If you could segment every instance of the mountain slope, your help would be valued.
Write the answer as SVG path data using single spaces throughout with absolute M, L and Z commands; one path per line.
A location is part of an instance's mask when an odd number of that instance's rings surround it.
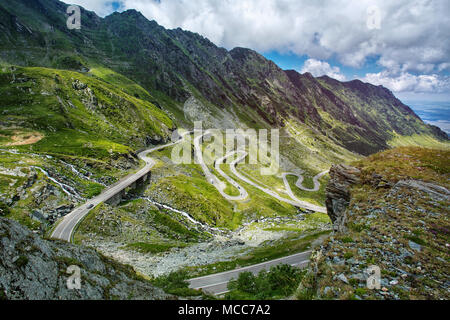
M 351 151 L 366 155 L 387 148 L 390 141 L 398 135 L 405 136 L 413 134 L 428 135 L 438 139 L 447 139 L 446 135 L 436 128 L 425 124 L 386 89 L 355 81 L 343 83 L 325 77 L 316 79 L 307 74 L 301 75 L 293 71 L 284 71 L 254 51 L 242 48 L 236 48 L 230 51 L 218 47 L 200 35 L 178 29 L 167 30 L 133 10 L 113 14 L 103 19 L 90 12 L 82 10 L 82 30 L 68 30 L 65 26 L 65 5 L 55 0 L 14 0 L 2 5 L 0 10 L 5 18 L 1 26 L 3 36 L 0 51 L 4 62 L 20 64 L 58 67 L 77 66 L 81 69 L 98 65 L 105 66 L 139 83 L 155 97 L 155 101 L 182 123 L 189 125 L 191 119 L 186 119 L 180 110 L 189 97 L 194 96 L 216 115 L 215 108 L 224 109 L 238 114 L 239 121 L 248 124 L 264 122 L 271 125 L 283 127 L 288 119 L 294 118 L 298 123 L 311 127 Z
M 138 149 L 167 140 L 175 127 L 191 128 L 194 120 L 204 120 L 203 127 L 230 128 L 281 128 L 280 141 L 282 169 L 286 171 L 299 170 L 311 176 L 328 169 L 331 164 L 350 160 L 399 144 L 417 143 L 444 147 L 448 146 L 446 135 L 436 128 L 425 124 L 386 89 L 357 81 L 344 83 L 325 77 L 317 78 L 294 71 L 285 71 L 253 50 L 238 47 L 230 51 L 218 47 L 200 35 L 179 29 L 167 30 L 133 9 L 103 18 L 82 8 L 82 30 L 69 30 L 66 25 L 66 4 L 55 0 L 12 0 L 0 2 L 0 104 L 0 138 L 2 165 L 1 171 L 0 200 L 13 207 L 13 216 L 31 226 L 35 224 L 30 218 L 30 210 L 38 210 L 38 221 L 42 213 L 53 212 L 51 222 L 60 215 L 55 208 L 66 208 L 94 195 L 139 164 L 134 153 Z M 161 161 L 170 167 L 169 174 L 177 177 L 164 177 L 165 173 L 152 184 L 153 191 L 166 190 L 168 185 L 174 186 L 174 191 L 158 200 L 187 205 L 186 201 L 177 198 L 187 191 L 173 181 L 183 181 L 191 187 L 195 178 L 204 179 L 195 166 L 183 170 L 167 161 L 168 154 L 161 153 Z M 255 201 L 265 207 L 244 206 L 244 215 L 232 204 L 219 197 L 226 208 L 212 217 L 214 221 L 231 221 L 230 215 L 241 216 L 273 212 L 271 201 Z M 199 195 L 207 208 L 217 208 L 215 198 L 221 196 L 205 182 L 200 189 Z M 260 177 L 256 168 L 246 168 L 247 173 L 269 185 L 284 189 L 282 179 L 275 177 Z M 59 187 L 49 178 L 56 178 L 81 196 L 77 199 L 52 189 Z M 316 196 L 302 195 L 323 203 L 324 193 L 323 187 Z M 197 205 L 198 217 L 201 221 L 205 213 Z M 33 155 L 15 155 L 15 150 Z M 29 170 L 30 165 L 41 168 Z M 38 184 L 32 179 L 37 174 Z M 36 197 L 46 201 L 35 201 Z
M 2 114 L 8 121 L 4 125 L 11 127 L 25 127 L 40 131 L 47 138 L 34 145 L 34 150 L 44 152 L 59 153 L 58 148 L 64 148 L 65 153 L 72 154 L 85 155 L 95 153 L 97 149 L 106 149 L 103 144 L 110 140 L 112 150 L 119 149 L 125 150 L 129 147 L 142 147 L 149 144 L 152 139 L 158 141 L 167 138 L 173 125 L 171 120 L 160 110 L 149 102 L 136 97 L 130 88 L 123 89 L 123 85 L 113 85 L 93 76 L 69 71 L 41 68 L 12 68 L 4 68 L 0 74 L 0 85 L 2 108 Z M 70 151 L 71 148 L 79 148 L 84 141 L 93 143 L 92 147 L 86 149 L 80 154 L 80 150 Z M 107 153 L 97 158 L 105 158 L 111 155 Z M 119 144 L 124 145 L 121 149 Z

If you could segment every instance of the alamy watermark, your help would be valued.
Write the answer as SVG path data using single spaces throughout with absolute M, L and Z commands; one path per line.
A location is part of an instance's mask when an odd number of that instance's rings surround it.
M 238 154 L 245 154 L 248 159 L 247 163 L 255 165 L 257 164 L 261 165 L 260 171 L 261 175 L 274 175 L 278 173 L 280 165 L 279 144 L 279 129 L 271 129 L 269 135 L 269 130 L 265 129 L 261 129 L 257 131 L 254 129 L 228 129 L 224 130 L 216 129 L 211 129 L 203 130 L 202 122 L 199 121 L 194 123 L 193 137 L 189 134 L 184 135 L 183 140 L 174 146 L 172 150 L 171 159 L 175 164 L 187 164 L 214 165 L 217 159 L 229 158 L 230 161 L 233 155 Z M 176 143 L 180 138 L 177 132 L 172 135 L 172 142 Z M 194 146 L 194 153 L 192 153 L 192 143 Z
M 367 8 L 367 16 L 366 25 L 369 30 L 377 30 L 381 29 L 381 11 L 379 7 L 374 5 Z
M 66 273 L 70 275 L 71 275 L 67 280 L 66 284 L 68 289 L 71 290 L 80 290 L 81 288 L 81 271 L 79 266 L 73 265 L 71 265 L 67 268 Z
M 70 30 L 77 29 L 77 30 L 81 29 L 81 11 L 80 7 L 75 5 L 70 5 L 72 6 L 67 7 L 66 12 L 69 16 L 67 19 L 66 24 L 68 29 Z
M 368 277 L 366 281 L 366 285 L 368 289 L 373 290 L 377 289 L 378 291 L 381 287 L 381 270 L 378 266 L 374 265 L 370 265 L 366 270 L 367 275 L 368 273 Z

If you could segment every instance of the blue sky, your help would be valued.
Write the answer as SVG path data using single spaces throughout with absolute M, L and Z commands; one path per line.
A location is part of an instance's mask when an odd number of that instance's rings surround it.
M 120 10 L 121 8 L 121 3 L 116 1 L 112 1 L 114 2 L 111 2 L 112 9 L 115 11 Z
M 271 51 L 267 52 L 261 52 L 265 57 L 273 61 L 284 70 L 290 69 L 295 70 L 301 70 L 306 62 L 309 58 L 308 56 L 304 55 L 301 56 L 293 53 L 280 53 L 276 51 Z M 325 61 L 331 65 L 339 68 L 341 73 L 349 80 L 357 78 L 362 78 L 368 73 L 376 73 L 382 71 L 382 67 L 376 64 L 377 58 L 368 58 L 363 67 L 359 68 L 354 68 L 343 65 L 334 59 L 329 59 Z

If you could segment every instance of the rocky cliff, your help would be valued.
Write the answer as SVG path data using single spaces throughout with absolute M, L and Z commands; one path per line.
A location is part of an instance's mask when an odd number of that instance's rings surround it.
M 120 264 L 102 256 L 93 249 L 72 245 L 64 242 L 44 240 L 16 222 L 10 219 L 0 218 L 0 299 L 17 300 L 54 300 L 61 299 L 65 300 L 118 299 L 147 299 L 151 300 L 168 299 L 174 299 L 174 296 L 169 295 L 138 276 L 131 267 Z M 80 268 L 81 274 L 81 288 L 70 290 L 67 286 L 67 281 L 70 275 L 66 273 L 69 266 L 76 266 Z
M 354 163 L 354 167 L 342 165 L 333 167 L 330 173 L 330 182 L 327 188 L 327 205 L 328 213 L 333 222 L 335 232 L 312 256 L 310 270 L 299 288 L 297 297 L 301 299 L 315 298 L 330 299 L 449 299 L 449 263 L 450 217 L 449 203 L 450 151 L 415 148 L 398 148 L 374 155 L 364 160 Z M 367 287 L 368 271 L 369 266 L 376 266 L 381 270 L 380 287 L 372 290 Z
M 333 228 L 335 231 L 342 232 L 345 230 L 346 221 L 347 221 L 346 211 L 350 202 L 351 196 L 350 190 L 352 186 L 360 182 L 360 170 L 354 167 L 343 165 L 334 165 L 330 170 L 330 180 L 326 190 L 326 202 L 327 212 L 333 224 Z

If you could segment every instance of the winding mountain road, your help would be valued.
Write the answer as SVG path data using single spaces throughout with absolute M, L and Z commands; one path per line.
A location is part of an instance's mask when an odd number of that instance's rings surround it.
M 300 174 L 288 173 L 283 173 L 283 179 L 287 192 L 291 199 L 287 199 L 281 196 L 277 193 L 256 183 L 240 173 L 236 168 L 237 164 L 244 160 L 248 154 L 246 151 L 241 150 L 233 151 L 220 158 L 215 160 L 215 168 L 220 175 L 228 182 L 239 190 L 240 196 L 231 196 L 224 192 L 226 187 L 225 183 L 212 173 L 204 161 L 201 146 L 201 141 L 204 136 L 208 134 L 208 130 L 204 134 L 197 136 L 194 140 L 194 145 L 197 163 L 199 163 L 204 173 L 206 178 L 221 194 L 225 199 L 234 201 L 247 199 L 249 193 L 238 183 L 226 174 L 219 166 L 223 164 L 224 160 L 236 154 L 240 154 L 239 157 L 230 163 L 230 168 L 233 174 L 241 180 L 248 184 L 281 201 L 301 208 L 317 212 L 326 213 L 326 207 L 315 205 L 297 198 L 292 191 L 290 186 L 286 178 L 286 175 L 295 175 L 299 178 L 295 186 L 301 186 L 301 189 L 308 191 L 317 191 L 320 187 L 320 182 L 317 180 L 328 172 L 327 171 L 321 173 L 314 178 L 314 189 L 308 190 L 302 186 L 303 178 Z
M 137 172 L 127 176 L 108 188 L 99 195 L 89 200 L 84 204 L 76 208 L 70 213 L 62 218 L 56 226 L 51 234 L 51 238 L 63 240 L 71 242 L 74 231 L 76 227 L 85 216 L 94 208 L 98 205 L 110 199 L 134 183 L 141 178 L 148 174 L 155 164 L 153 159 L 148 157 L 148 154 L 176 144 L 180 143 L 189 132 L 186 132 L 181 135 L 177 141 L 171 143 L 146 150 L 138 154 L 139 159 L 145 160 L 145 166 Z
M 279 200 L 301 208 L 319 212 L 326 212 L 326 208 L 308 203 L 297 198 L 292 191 L 286 177 L 288 175 L 294 175 L 298 177 L 296 186 L 303 190 L 310 191 L 317 191 L 320 186 L 318 179 L 328 172 L 323 172 L 314 177 L 314 189 L 308 189 L 302 186 L 303 178 L 300 174 L 286 173 L 282 175 L 286 188 L 287 192 L 291 199 L 286 199 L 270 189 L 261 186 L 238 172 L 235 166 L 246 158 L 248 152 L 242 151 L 233 151 L 215 161 L 215 168 L 222 177 L 239 191 L 239 196 L 231 196 L 225 193 L 226 184 L 215 176 L 204 162 L 200 144 L 202 139 L 206 133 L 194 139 L 194 146 L 198 163 L 200 164 L 207 180 L 214 185 L 224 198 L 234 201 L 244 200 L 249 197 L 247 190 L 223 171 L 220 167 L 226 159 L 237 154 L 241 155 L 230 163 L 230 168 L 234 175 L 244 182 L 257 188 L 267 194 Z M 186 132 L 180 136 L 179 140 L 171 143 L 146 150 L 138 154 L 139 158 L 145 161 L 146 165 L 137 172 L 129 175 L 107 189 L 99 195 L 91 199 L 68 214 L 56 225 L 51 235 L 52 238 L 64 240 L 70 242 L 76 227 L 85 216 L 95 207 L 101 203 L 107 201 L 149 173 L 155 164 L 154 160 L 148 157 L 148 154 L 174 145 L 180 143 L 186 135 L 193 132 Z
M 220 167 L 221 164 L 223 164 L 224 160 L 232 156 L 237 153 L 239 152 L 235 151 L 228 154 L 223 157 L 216 160 L 215 163 L 215 169 L 232 185 L 239 191 L 240 195 L 238 196 L 234 196 L 234 197 L 227 195 L 227 199 L 236 201 L 241 200 L 245 200 L 248 196 L 248 192 L 238 183 L 226 174 Z M 241 160 L 238 159 L 240 162 L 242 159 Z
M 292 255 L 257 264 L 228 271 L 191 279 L 188 280 L 190 288 L 197 289 L 201 289 L 205 292 L 216 295 L 220 295 L 229 291 L 227 287 L 229 281 L 238 278 L 239 274 L 243 272 L 252 272 L 253 274 L 257 274 L 262 270 L 268 270 L 273 266 L 280 264 L 286 264 L 301 268 L 307 266 L 311 252 L 312 251 L 306 251 Z
M 302 185 L 304 179 L 303 175 L 296 173 L 287 172 L 282 174 L 282 177 L 285 183 L 285 185 L 289 185 L 286 178 L 288 175 L 292 175 L 298 177 L 298 179 L 295 184 L 298 188 L 305 191 L 314 192 L 318 191 L 320 187 L 320 183 L 318 180 L 329 172 L 329 170 L 320 173 L 313 178 L 314 187 L 312 188 L 307 188 Z
M 200 164 L 201 167 L 207 181 L 213 185 L 225 199 L 233 201 L 239 200 L 243 200 L 248 197 L 247 191 L 243 188 L 239 186 L 236 182 L 227 175 L 219 168 L 219 173 L 232 185 L 237 187 L 240 192 L 240 196 L 230 196 L 225 192 L 226 184 L 222 181 L 215 175 L 211 172 L 207 165 L 204 161 L 203 157 L 203 153 L 201 147 L 201 141 L 205 135 L 209 133 L 207 130 L 206 132 L 194 138 L 194 144 L 196 163 Z M 218 160 L 222 161 L 229 156 L 228 155 L 223 158 L 216 160 L 216 163 Z
M 323 172 L 313 178 L 315 188 L 309 189 L 302 186 L 303 175 L 291 173 L 283 173 L 282 177 L 289 195 L 292 199 L 286 199 L 270 189 L 263 187 L 241 174 L 236 168 L 237 164 L 244 160 L 248 155 L 246 151 L 239 150 L 231 152 L 215 161 L 214 167 L 222 177 L 239 191 L 239 196 L 230 196 L 224 192 L 226 184 L 215 176 L 204 162 L 201 147 L 201 140 L 206 133 L 194 139 L 194 146 L 197 161 L 201 166 L 207 180 L 214 185 L 221 194 L 227 199 L 236 201 L 245 199 L 249 196 L 246 189 L 224 172 L 220 167 L 226 159 L 238 154 L 238 157 L 230 163 L 230 169 L 235 176 L 246 183 L 281 201 L 313 211 L 326 212 L 325 208 L 297 199 L 293 193 L 286 178 L 289 174 L 299 177 L 295 185 L 304 191 L 317 191 L 320 187 L 319 179 L 328 172 Z M 138 157 L 146 162 L 145 166 L 137 172 L 129 175 L 107 189 L 99 195 L 77 208 L 60 220 L 53 231 L 51 237 L 71 242 L 73 234 L 77 226 L 88 213 L 99 204 L 107 201 L 149 173 L 155 164 L 155 160 L 147 156 L 151 153 L 174 145 L 183 141 L 184 137 L 193 132 L 185 132 L 180 137 L 178 141 L 139 152 Z M 196 289 L 200 289 L 211 294 L 220 295 L 228 292 L 227 286 L 229 281 L 238 277 L 240 273 L 247 271 L 257 274 L 264 269 L 268 270 L 273 266 L 279 264 L 287 264 L 299 267 L 303 267 L 308 264 L 311 251 L 307 251 L 289 256 L 229 271 L 196 278 L 189 280 L 189 287 Z

